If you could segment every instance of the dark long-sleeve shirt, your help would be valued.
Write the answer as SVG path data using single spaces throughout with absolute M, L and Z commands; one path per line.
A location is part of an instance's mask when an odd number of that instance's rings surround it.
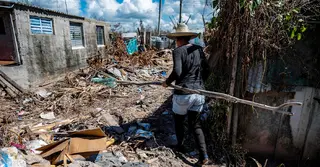
M 176 48 L 173 52 L 173 61 L 174 63 L 172 72 L 166 81 L 168 85 L 175 81 L 175 84 L 186 88 L 195 89 L 204 89 L 204 81 L 208 78 L 209 72 L 209 67 L 202 48 L 203 47 L 195 45 L 189 44 Z M 185 94 L 189 94 L 182 91 L 176 90 L 175 89 L 174 94 L 178 94 L 182 95 Z

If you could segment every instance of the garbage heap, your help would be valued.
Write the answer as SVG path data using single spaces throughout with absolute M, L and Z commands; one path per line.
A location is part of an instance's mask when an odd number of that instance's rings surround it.
M 0 114 L 0 167 L 7 167 L 14 166 L 18 167 L 31 166 L 159 166 L 186 166 L 183 162 L 177 159 L 171 149 L 164 147 L 172 144 L 176 141 L 168 108 L 171 104 L 168 99 L 172 91 L 158 86 L 118 85 L 115 81 L 161 81 L 165 79 L 172 67 L 172 59 L 171 50 L 156 51 L 152 50 L 131 55 L 127 55 L 123 49 L 121 41 L 117 40 L 113 47 L 109 47 L 105 55 L 98 53 L 87 60 L 88 67 L 67 74 L 62 79 L 49 81 L 43 84 L 33 92 L 27 93 L 20 97 L 10 101 L 12 103 L 3 103 L 6 111 Z M 3 95 L 2 100 L 8 101 L 8 96 Z M 159 115 L 165 116 L 165 119 L 159 119 Z

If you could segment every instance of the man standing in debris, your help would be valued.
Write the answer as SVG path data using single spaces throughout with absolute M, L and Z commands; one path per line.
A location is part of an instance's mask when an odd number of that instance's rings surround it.
M 206 60 L 204 53 L 201 46 L 194 45 L 189 43 L 190 40 L 197 37 L 197 33 L 190 32 L 187 27 L 184 23 L 180 23 L 177 27 L 175 33 L 171 33 L 166 36 L 171 39 L 175 39 L 177 47 L 173 52 L 173 59 L 174 63 L 173 70 L 171 74 L 165 82 L 163 82 L 163 86 L 166 87 L 174 81 L 176 85 L 186 88 L 193 89 L 204 89 L 204 82 L 207 78 L 209 73 L 209 67 Z M 179 90 L 174 90 L 173 99 L 173 105 L 172 109 L 174 113 L 175 127 L 178 143 L 177 147 L 178 151 L 183 152 L 184 150 L 183 143 L 185 130 L 184 127 L 184 121 L 186 116 L 188 116 L 188 122 L 190 130 L 192 130 L 194 135 L 197 147 L 199 149 L 200 155 L 197 165 L 205 165 L 208 161 L 208 157 L 207 153 L 205 140 L 203 132 L 201 126 L 201 122 L 200 118 L 204 103 L 205 103 L 205 98 L 203 95 L 187 93 Z

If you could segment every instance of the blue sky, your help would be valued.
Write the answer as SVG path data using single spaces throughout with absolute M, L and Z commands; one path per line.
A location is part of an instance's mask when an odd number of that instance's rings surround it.
M 135 30 L 139 24 L 140 18 L 145 26 L 153 29 L 157 27 L 158 18 L 159 0 L 66 0 L 67 4 L 68 12 L 72 14 L 79 15 L 91 18 L 97 18 L 111 23 L 112 24 L 116 24 L 121 23 L 121 31 L 128 31 Z M 205 0 L 183 0 L 182 20 L 185 21 L 191 16 L 188 25 L 191 29 L 203 29 L 203 23 L 201 14 L 203 13 L 203 9 L 205 9 L 205 20 L 211 20 L 213 9 L 209 6 L 205 6 Z M 179 10 L 179 0 L 163 0 L 162 11 L 161 29 L 171 31 L 173 26 L 168 16 L 174 17 L 175 20 L 178 20 Z M 62 12 L 66 12 L 65 0 L 8 0 L 11 1 L 18 1 L 23 2 L 27 1 L 34 5 Z

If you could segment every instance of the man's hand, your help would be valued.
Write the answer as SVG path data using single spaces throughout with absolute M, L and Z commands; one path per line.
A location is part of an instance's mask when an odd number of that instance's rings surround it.
M 165 80 L 163 83 L 162 81 L 162 86 L 166 88 L 167 87 L 169 86 L 167 84 Z

